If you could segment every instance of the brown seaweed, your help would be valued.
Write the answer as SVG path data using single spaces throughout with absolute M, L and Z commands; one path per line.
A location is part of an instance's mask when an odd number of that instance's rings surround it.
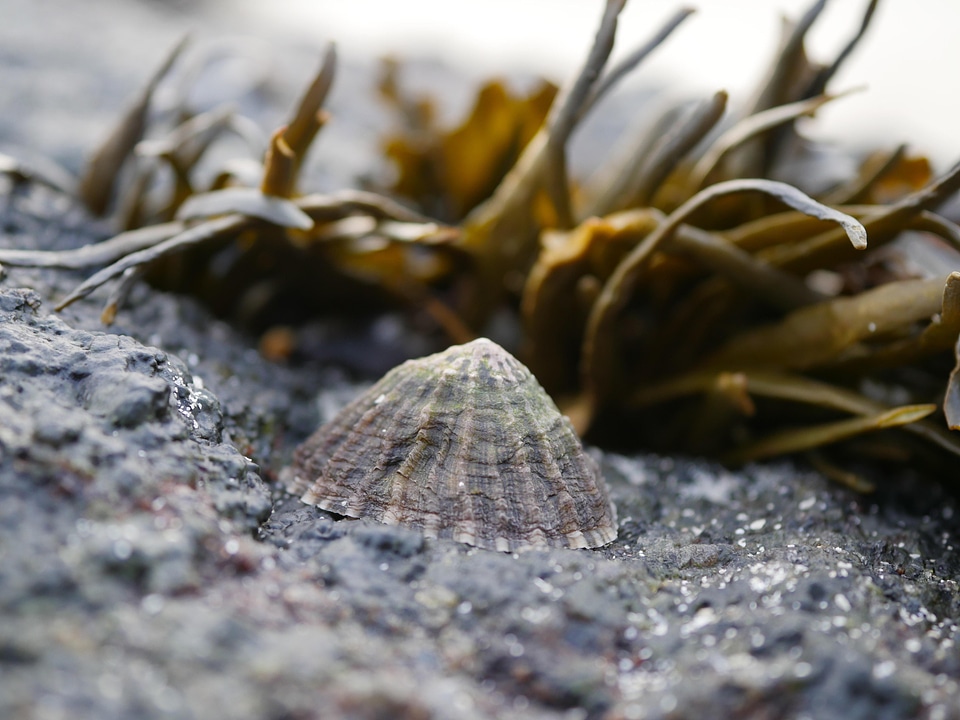
M 579 72 L 558 92 L 546 81 L 524 97 L 499 80 L 483 84 L 465 121 L 450 128 L 439 127 L 434 99 L 405 95 L 397 62 L 386 65 L 380 90 L 403 124 L 385 140 L 385 156 L 395 165 L 397 182 L 376 192 L 350 190 L 305 195 L 299 184 L 307 154 L 331 116 L 323 108 L 337 71 L 333 45 L 291 116 L 268 137 L 229 107 L 191 118 L 151 140 L 147 109 L 153 89 L 182 49 L 179 45 L 133 104 L 119 130 L 91 160 L 80 194 L 97 213 L 113 205 L 126 232 L 87 248 L 52 253 L 0 249 L 0 263 L 57 267 L 102 267 L 59 302 L 61 307 L 113 282 L 103 319 L 109 322 L 138 278 L 171 278 L 174 287 L 243 307 L 244 288 L 296 289 L 328 311 L 376 291 L 433 320 L 436 327 L 458 343 L 482 335 L 494 316 L 520 319 L 523 357 L 581 431 L 601 441 L 608 426 L 637 427 L 630 442 L 714 454 L 734 463 L 786 452 L 804 452 L 832 475 L 860 488 L 866 485 L 833 462 L 833 445 L 871 452 L 863 434 L 882 431 L 920 438 L 953 458 L 959 454 L 960 396 L 960 260 L 918 277 L 896 242 L 908 229 L 941 239 L 947 248 L 960 249 L 960 227 L 938 208 L 960 190 L 960 164 L 934 178 L 927 159 L 908 157 L 903 146 L 868 153 L 854 176 L 819 194 L 776 181 L 772 169 L 806 159 L 796 123 L 839 96 L 826 87 L 869 27 L 877 2 L 867 2 L 860 26 L 834 59 L 821 64 L 807 56 L 804 39 L 826 4 L 821 0 L 785 29 L 780 49 L 746 111 L 730 110 L 724 90 L 701 102 L 678 105 L 652 124 L 642 144 L 603 166 L 596 181 L 574 177 L 567 158 L 572 133 L 616 86 L 680 26 L 691 11 L 679 10 L 642 46 L 610 65 L 623 0 L 607 0 L 593 45 Z M 199 157 L 227 131 L 242 134 L 261 159 L 228 164 L 204 187 L 194 170 Z M 233 247 L 234 264 L 218 286 L 202 270 L 223 247 Z M 897 388 L 903 399 L 894 403 L 871 395 L 878 387 Z M 115 176 L 126 163 L 134 165 L 133 181 L 120 189 Z M 4 161 L 0 171 L 29 181 L 16 162 Z M 263 266 L 277 266 L 266 283 Z M 174 180 L 163 185 L 160 168 Z

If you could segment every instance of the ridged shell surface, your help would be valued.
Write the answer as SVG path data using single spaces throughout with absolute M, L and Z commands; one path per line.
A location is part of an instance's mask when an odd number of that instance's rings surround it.
M 297 449 L 287 488 L 307 503 L 335 513 L 420 529 L 428 537 L 447 538 L 484 548 L 511 551 L 537 546 L 581 548 L 602 546 L 617 538 L 616 512 L 595 462 L 584 451 L 574 430 L 526 367 L 493 341 L 482 339 L 397 366 Z

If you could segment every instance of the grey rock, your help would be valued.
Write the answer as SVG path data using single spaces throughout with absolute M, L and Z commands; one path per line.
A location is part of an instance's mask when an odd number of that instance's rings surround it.
M 131 376 L 121 372 L 93 372 L 89 381 L 85 383 L 84 391 L 87 408 L 91 413 L 104 417 L 114 427 L 133 428 L 150 420 L 159 421 L 163 420 L 168 410 L 168 398 L 171 390 L 163 381 L 155 378 Z
M 48 315 L 40 295 L 31 290 L 0 290 L 3 381 L 0 385 L 0 714 L 28 718 L 35 709 L 78 717 L 450 717 L 487 718 L 844 717 L 861 718 L 958 717 L 960 663 L 956 649 L 960 611 L 957 502 L 935 484 L 915 474 L 889 475 L 874 498 L 859 497 L 789 463 L 753 466 L 738 474 L 701 461 L 595 452 L 620 511 L 620 538 L 598 551 L 555 550 L 509 555 L 424 538 L 414 531 L 335 517 L 267 487 L 322 406 L 346 400 L 343 385 L 320 386 L 320 403 L 306 389 L 324 374 L 313 368 L 272 368 L 249 352 L 242 337 L 220 328 L 216 342 L 202 340 L 214 322 L 188 301 L 142 289 L 130 317 L 152 312 L 156 325 L 130 321 L 145 336 L 168 333 L 210 355 L 186 361 L 127 337 L 72 326 L 95 327 L 96 303 L 77 308 L 70 322 Z M 221 438 L 253 438 L 253 463 Z M 129 395 L 136 422 L 117 421 Z

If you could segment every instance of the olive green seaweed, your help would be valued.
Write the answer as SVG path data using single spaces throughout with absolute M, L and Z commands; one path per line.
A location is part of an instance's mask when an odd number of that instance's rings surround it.
M 526 96 L 495 80 L 481 86 L 473 110 L 459 126 L 442 127 L 433 101 L 403 89 L 399 61 L 386 62 L 379 90 L 398 123 L 384 142 L 385 156 L 398 167 L 393 180 L 371 176 L 366 189 L 307 194 L 300 186 L 309 153 L 325 125 L 337 121 L 325 107 L 338 70 L 337 50 L 330 43 L 290 115 L 269 134 L 228 104 L 198 115 L 183 104 L 159 118 L 149 111 L 155 89 L 185 52 L 186 40 L 177 43 L 88 163 L 81 179 L 50 182 L 12 158 L 0 155 L 0 171 L 11 183 L 42 182 L 72 191 L 96 215 L 112 212 L 118 235 L 85 247 L 60 251 L 0 249 L 0 262 L 10 265 L 95 270 L 57 304 L 58 310 L 110 284 L 102 321 L 111 324 L 137 281 L 145 280 L 195 294 L 261 332 L 247 308 L 299 300 L 294 315 L 361 305 L 402 307 L 447 338 L 463 344 L 497 327 L 517 328 L 524 359 L 579 432 L 598 442 L 627 430 L 634 445 L 713 455 L 731 464 L 799 452 L 824 473 L 862 492 L 872 483 L 842 467 L 849 454 L 876 455 L 881 438 L 898 437 L 897 457 L 911 463 L 922 453 L 948 478 L 960 477 L 960 228 L 944 204 L 960 192 L 960 163 L 935 177 L 928 160 L 911 156 L 904 145 L 865 153 L 851 177 L 834 182 L 829 152 L 801 135 L 797 122 L 844 95 L 826 88 L 868 30 L 878 4 L 867 0 L 858 29 L 833 58 L 822 64 L 808 57 L 804 40 L 827 4 L 818 0 L 795 22 L 784 22 L 782 41 L 765 77 L 746 103 L 722 90 L 696 101 L 674 100 L 650 120 L 637 138 L 628 132 L 586 180 L 571 172 L 568 155 L 580 123 L 692 14 L 686 7 L 675 12 L 641 45 L 612 62 L 623 0 L 606 0 L 591 47 L 580 69 L 559 91 L 547 81 Z M 200 162 L 227 135 L 239 136 L 248 154 L 201 173 Z M 920 271 L 909 260 L 918 247 L 938 260 Z M 200 64 L 187 57 L 179 94 Z

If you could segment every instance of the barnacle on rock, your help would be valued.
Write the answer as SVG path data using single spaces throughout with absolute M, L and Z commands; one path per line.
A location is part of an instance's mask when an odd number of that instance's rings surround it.
M 308 503 L 339 514 L 418 528 L 428 537 L 446 538 L 483 548 L 510 551 L 539 546 L 583 548 L 606 545 L 617 536 L 616 513 L 595 462 L 583 450 L 578 436 L 527 368 L 493 341 L 480 339 L 396 367 L 298 448 L 287 488 Z

